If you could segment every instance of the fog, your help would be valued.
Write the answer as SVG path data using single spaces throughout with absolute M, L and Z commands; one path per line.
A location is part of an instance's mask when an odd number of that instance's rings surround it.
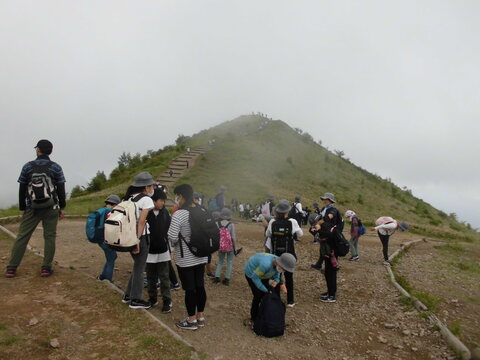
M 68 188 L 88 182 L 98 170 L 112 171 L 121 152 L 141 153 L 173 143 L 179 134 L 189 135 L 240 115 L 259 111 L 308 132 L 330 149 L 341 149 L 354 163 L 410 189 L 417 196 L 448 213 L 457 213 L 460 219 L 480 228 L 480 202 L 478 161 L 480 124 L 480 91 L 479 1 L 405 1 L 396 3 L 380 1 L 94 1 L 4 1 L 0 2 L 0 69 L 1 173 L 0 206 L 5 207 L 17 202 L 17 179 L 22 165 L 35 157 L 33 147 L 40 138 L 50 139 L 54 144 L 53 160 L 59 162 L 64 169 Z

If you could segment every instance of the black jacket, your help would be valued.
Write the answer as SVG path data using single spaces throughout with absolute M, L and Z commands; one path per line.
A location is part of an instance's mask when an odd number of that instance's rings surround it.
M 147 221 L 149 225 L 150 235 L 150 240 L 149 253 L 154 254 L 158 254 L 163 253 L 169 250 L 168 239 L 167 233 L 170 225 L 171 217 L 168 211 L 164 208 L 159 211 L 158 215 L 155 215 L 154 210 L 150 211 L 147 217 Z

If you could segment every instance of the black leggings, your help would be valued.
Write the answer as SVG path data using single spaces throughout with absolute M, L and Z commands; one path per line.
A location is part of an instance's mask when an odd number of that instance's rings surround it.
M 325 272 L 324 274 L 327 285 L 328 295 L 331 296 L 336 296 L 337 286 L 337 269 L 334 268 L 331 263 L 330 259 L 326 259 L 325 262 Z
M 287 302 L 290 303 L 294 303 L 294 288 L 293 277 L 293 273 L 285 271 L 284 273 L 285 283 L 287 290 Z M 275 288 L 277 292 L 279 292 L 280 286 L 278 286 Z
M 198 312 L 204 312 L 207 296 L 204 285 L 204 280 L 205 264 L 201 264 L 196 266 L 186 267 L 179 267 L 177 264 L 178 273 L 182 286 L 185 291 L 185 305 L 187 310 L 188 316 L 194 316 Z
M 385 261 L 387 261 L 389 259 L 388 252 L 389 239 L 390 235 L 383 235 L 378 232 L 378 235 L 382 243 L 383 249 L 383 256 Z
M 178 280 L 174 269 L 171 261 L 169 261 L 169 274 L 170 282 L 173 286 L 174 285 L 178 283 Z
M 259 307 L 261 300 L 266 293 L 257 288 L 257 287 L 253 281 L 249 277 L 245 275 L 245 276 L 250 287 L 253 295 L 250 312 L 251 315 L 250 318 L 253 322 L 257 318 Z M 269 287 L 269 280 L 267 279 L 265 280 L 261 280 L 264 286 L 268 289 Z

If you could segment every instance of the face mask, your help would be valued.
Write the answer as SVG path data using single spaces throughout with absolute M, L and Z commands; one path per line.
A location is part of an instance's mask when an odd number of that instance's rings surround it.
M 150 197 L 152 197 L 154 194 L 154 190 L 153 190 L 150 192 L 146 194 Z

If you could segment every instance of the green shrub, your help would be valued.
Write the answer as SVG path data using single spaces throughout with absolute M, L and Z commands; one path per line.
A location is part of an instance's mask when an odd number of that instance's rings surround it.
M 437 308 L 437 305 L 443 300 L 425 291 L 419 291 L 412 294 L 421 301 L 430 311 L 435 312 Z

